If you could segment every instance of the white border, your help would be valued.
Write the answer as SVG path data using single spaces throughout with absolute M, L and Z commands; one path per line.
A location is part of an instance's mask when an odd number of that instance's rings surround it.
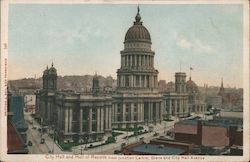
M 107 159 L 100 161 L 247 161 L 250 159 L 249 154 L 250 147 L 249 146 L 250 133 L 249 132 L 250 126 L 249 113 L 250 115 L 249 106 L 249 102 L 250 98 L 249 93 L 249 0 L 218 0 L 214 1 L 204 0 L 198 0 L 194 1 L 188 0 L 181 0 L 155 1 L 145 0 L 141 1 L 139 0 L 135 1 L 129 0 L 131 1 L 123 1 L 102 0 L 104 1 L 96 0 L 91 1 L 89 0 L 2 0 L 1 3 L 1 100 L 0 104 L 1 109 L 0 114 L 1 116 L 0 121 L 1 126 L 0 133 L 1 153 L 0 160 L 7 161 L 84 161 L 98 161 L 87 155 L 64 155 L 65 158 L 61 159 L 57 159 L 57 155 L 39 155 L 35 154 L 19 155 L 7 155 L 7 131 L 6 127 L 7 123 L 7 116 L 5 116 L 7 109 L 6 107 L 7 101 L 6 95 L 4 94 L 6 91 L 6 87 L 4 83 L 7 78 L 7 74 L 5 74 L 7 68 L 5 65 L 6 59 L 8 59 L 8 51 L 5 45 L 8 41 L 8 5 L 16 3 L 48 4 L 58 4 L 56 3 L 70 4 L 74 3 L 81 4 L 96 4 L 100 3 L 113 4 L 139 4 L 153 4 L 157 3 L 168 4 L 244 4 L 244 22 L 243 26 L 244 30 L 244 34 L 243 61 L 244 69 L 243 67 L 244 93 L 244 115 L 243 119 L 244 145 L 243 149 L 244 153 L 243 156 L 176 156 L 169 156 L 171 160 L 154 160 L 150 158 L 153 156 L 123 156 L 125 159 L 116 160 L 112 160 L 109 158 L 122 157 L 120 156 L 112 155 L 105 155 Z M 193 157 L 204 157 L 206 160 L 195 160 L 190 158 Z M 66 159 L 66 156 L 71 156 L 75 159 Z M 141 157 L 149 158 L 147 159 L 138 159 Z M 104 155 L 93 155 L 99 157 Z M 187 159 L 183 159 L 186 157 Z

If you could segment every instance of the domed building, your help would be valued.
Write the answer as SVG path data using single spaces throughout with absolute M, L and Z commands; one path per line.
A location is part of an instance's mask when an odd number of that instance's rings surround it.
M 187 82 L 186 81 L 186 86 L 187 92 L 192 93 L 198 93 L 198 87 L 194 81 L 192 79 L 191 81 L 191 76 Z
M 113 97 L 114 99 L 113 110 L 114 118 L 112 123 L 113 127 L 134 127 L 141 124 L 150 123 L 156 123 L 162 121 L 162 97 L 158 91 L 158 71 L 154 67 L 154 59 L 155 53 L 151 49 L 151 37 L 149 32 L 141 20 L 140 12 L 138 6 L 138 10 L 133 26 L 129 28 L 125 36 L 124 49 L 120 52 L 121 56 L 121 67 L 117 71 L 117 89 L 116 93 Z
M 93 77 L 92 84 L 92 93 L 81 93 L 70 91 L 57 90 L 57 71 L 53 65 L 49 68 L 47 67 L 43 72 L 43 88 L 37 94 L 36 102 L 37 114 L 46 122 L 56 127 L 56 131 L 65 143 L 72 142 L 91 142 L 103 139 L 104 136 L 110 136 L 112 132 L 112 128 L 128 128 L 161 123 L 164 117 L 172 116 L 181 117 L 185 117 L 189 115 L 189 105 L 192 107 L 197 105 L 196 100 L 189 101 L 188 95 L 196 95 L 198 92 L 198 87 L 191 79 L 186 83 L 186 73 L 182 72 L 175 73 L 175 83 L 171 81 L 170 88 L 170 92 L 167 93 L 159 92 L 158 81 L 158 71 L 154 66 L 154 61 L 155 53 L 151 48 L 152 42 L 150 34 L 146 27 L 142 23 L 139 7 L 133 25 L 126 31 L 124 42 L 124 49 L 120 51 L 121 59 L 121 64 L 117 72 L 117 88 L 114 94 L 107 93 L 103 94 L 100 90 L 99 83 L 99 78 L 97 74 Z
M 205 112 L 205 108 L 206 106 L 204 102 L 204 101 L 201 100 L 200 95 L 197 84 L 191 79 L 191 75 L 189 79 L 186 83 L 186 86 L 188 95 L 188 99 L 189 109 L 190 113 L 203 113 Z

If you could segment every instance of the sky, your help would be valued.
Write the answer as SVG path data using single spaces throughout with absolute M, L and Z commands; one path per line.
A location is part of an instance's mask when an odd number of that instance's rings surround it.
M 126 32 L 133 24 L 137 10 L 137 4 L 22 4 L 11 4 L 9 7 L 9 60 L 9 79 L 17 79 L 35 77 L 41 77 L 43 70 L 53 62 L 58 74 L 62 76 L 69 75 L 84 75 L 88 74 L 92 75 L 96 72 L 101 75 L 106 76 L 110 75 L 116 79 L 116 72 L 120 65 L 120 51 L 123 50 L 123 44 Z M 186 72 L 189 80 L 190 70 L 192 66 L 192 79 L 199 85 L 220 86 L 221 78 L 223 78 L 225 87 L 243 87 L 243 9 L 241 4 L 140 4 L 140 14 L 142 18 L 143 24 L 149 31 L 152 39 L 152 48 L 155 53 L 154 64 L 155 68 L 159 71 L 158 80 L 174 81 L 174 74 L 179 71 Z

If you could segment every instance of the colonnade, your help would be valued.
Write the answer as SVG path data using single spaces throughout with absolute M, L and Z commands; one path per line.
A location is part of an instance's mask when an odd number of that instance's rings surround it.
M 67 133 L 73 133 L 71 132 L 78 133 L 82 133 L 103 132 L 106 130 L 110 130 L 112 129 L 111 125 L 112 121 L 111 122 L 112 116 L 112 107 L 110 106 L 106 106 L 104 107 L 95 107 L 97 108 L 89 107 L 80 107 L 79 114 L 79 132 L 74 132 L 72 129 L 72 124 L 73 118 L 72 120 L 73 114 L 73 107 L 66 107 L 63 109 L 64 113 L 64 132 Z M 87 127 L 85 132 L 83 129 L 83 126 L 84 122 Z M 87 113 L 87 118 L 83 118 L 83 114 L 86 113 Z M 93 117 L 93 112 L 94 110 L 96 114 L 94 118 Z M 93 124 L 96 124 L 96 129 L 93 128 Z M 62 120 L 61 118 L 58 120 Z
M 154 66 L 154 56 L 150 55 L 146 55 L 144 54 L 145 55 L 133 54 L 129 54 L 127 55 L 122 55 L 121 58 L 121 65 L 122 69 L 124 67 L 138 67 L 153 68 Z
M 167 110 L 166 108 L 166 113 L 172 115 L 180 115 L 189 113 L 188 106 L 188 100 L 187 98 L 181 99 L 175 98 L 177 99 L 170 99 L 166 100 L 168 101 L 166 106 Z
M 131 87 L 148 88 L 157 88 L 158 86 L 158 81 L 157 75 L 147 74 L 143 75 L 145 74 L 119 74 L 121 75 L 117 75 L 118 79 L 117 81 L 118 85 L 118 87 Z
M 123 103 L 114 103 L 112 109 L 113 118 L 112 122 L 117 123 L 117 122 L 124 123 L 122 122 L 127 123 L 132 122 L 130 123 L 137 122 L 143 123 L 147 122 L 158 121 L 162 120 L 163 109 L 162 106 L 161 102 L 134 102 L 136 103 L 130 102 L 125 102 Z M 118 118 L 120 115 L 120 121 Z

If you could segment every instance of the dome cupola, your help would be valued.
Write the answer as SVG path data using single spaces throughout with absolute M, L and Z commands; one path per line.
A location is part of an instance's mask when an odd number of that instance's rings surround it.
M 48 69 L 48 74 L 53 75 L 57 75 L 57 71 L 53 65 L 53 62 L 50 69 Z
M 142 25 L 141 17 L 139 11 L 140 13 L 139 5 L 138 8 L 137 14 L 135 18 L 135 21 L 132 27 L 129 28 L 125 36 L 125 42 L 123 43 L 136 42 L 146 42 L 151 44 L 151 39 L 149 31 Z

